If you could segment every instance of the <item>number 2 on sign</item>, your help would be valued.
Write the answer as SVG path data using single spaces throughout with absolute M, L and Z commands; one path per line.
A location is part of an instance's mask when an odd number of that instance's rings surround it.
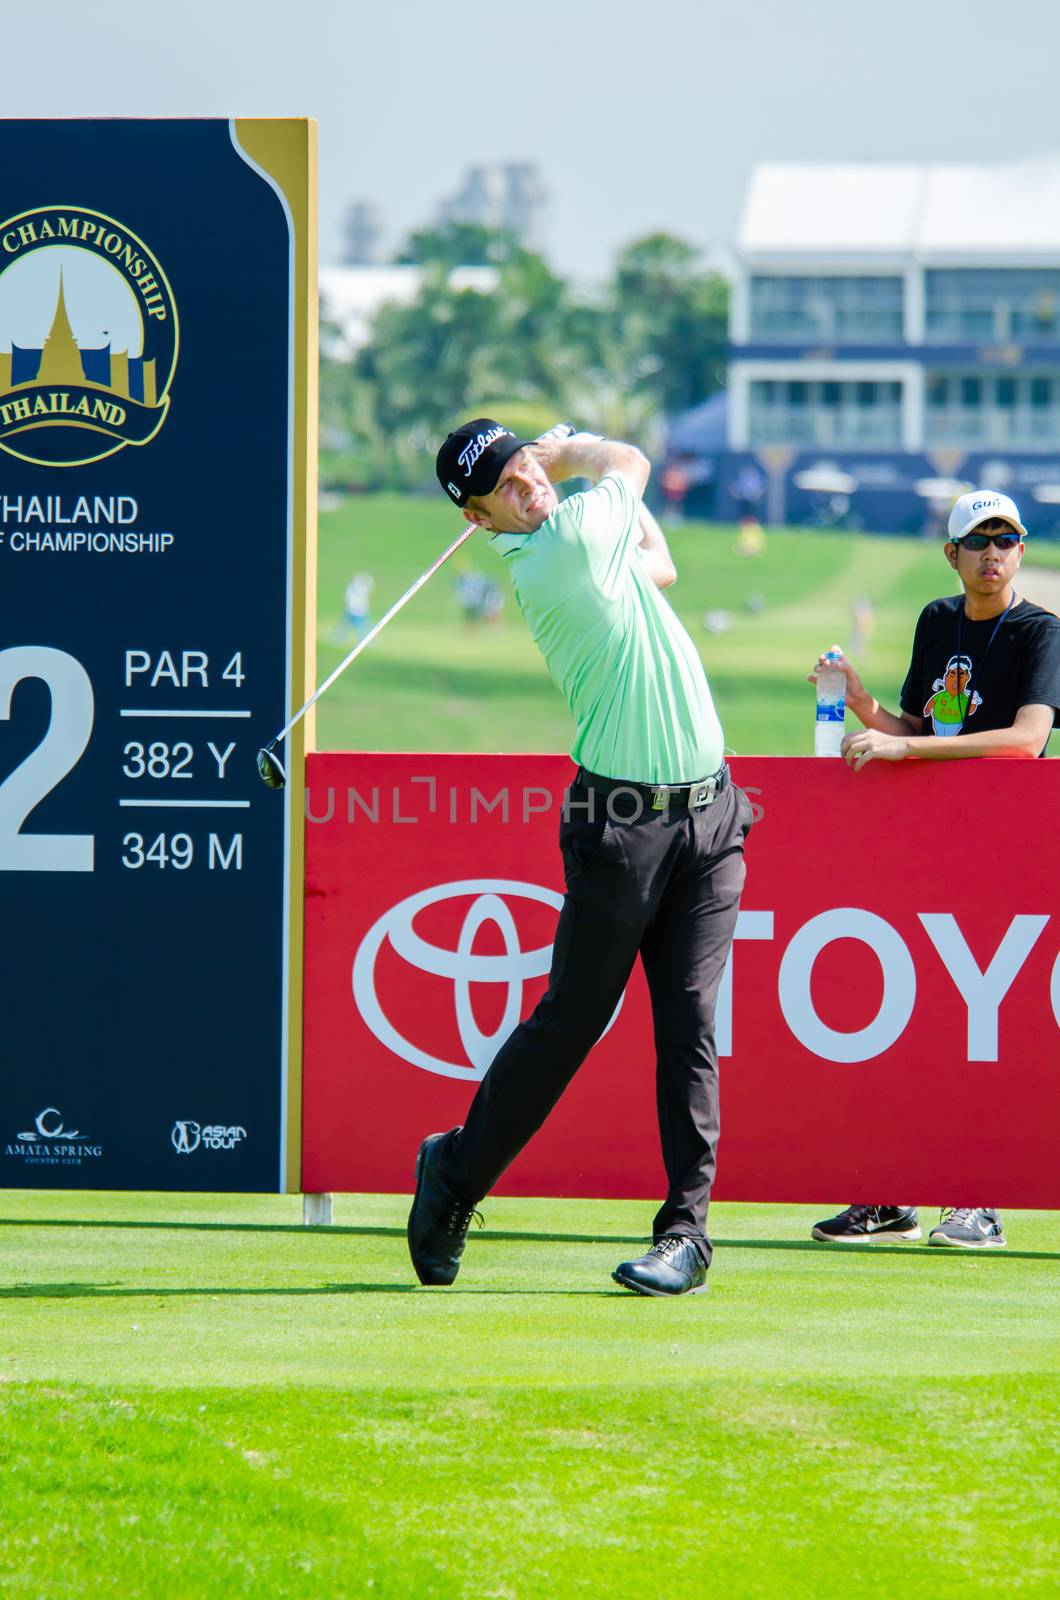
M 67 653 L 49 646 L 27 645 L 0 650 L 0 719 L 9 721 L 15 687 L 24 680 L 39 679 L 47 685 L 51 699 L 51 719 L 42 740 L 0 784 L 0 871 L 92 872 L 94 867 L 94 835 L 20 832 L 30 814 L 76 766 L 87 747 L 94 723 L 94 696 L 90 678 L 81 663 Z

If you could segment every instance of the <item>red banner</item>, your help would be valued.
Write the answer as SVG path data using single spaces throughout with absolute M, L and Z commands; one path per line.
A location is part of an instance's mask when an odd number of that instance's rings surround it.
M 1060 765 L 1042 761 L 874 764 L 855 775 L 841 761 L 743 757 L 731 766 L 755 807 L 742 912 L 717 1016 L 723 1114 L 716 1197 L 742 1200 L 1060 1207 L 1060 834 Z M 462 1120 L 478 1080 L 512 1026 L 528 1014 L 544 989 L 563 879 L 557 840 L 561 797 L 573 770 L 567 758 L 542 756 L 319 754 L 308 762 L 305 961 L 304 1188 L 308 1191 L 409 1191 L 419 1139 Z M 498 1186 L 503 1194 L 659 1198 L 664 1188 L 654 1103 L 654 1059 L 647 988 L 638 965 L 617 1014 L 552 1116 Z

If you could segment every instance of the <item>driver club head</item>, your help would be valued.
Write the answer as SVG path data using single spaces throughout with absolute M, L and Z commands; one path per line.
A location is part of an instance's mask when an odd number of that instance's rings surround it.
M 271 789 L 283 789 L 286 784 L 286 771 L 276 751 L 270 746 L 260 748 L 257 757 L 257 769 L 262 782 Z

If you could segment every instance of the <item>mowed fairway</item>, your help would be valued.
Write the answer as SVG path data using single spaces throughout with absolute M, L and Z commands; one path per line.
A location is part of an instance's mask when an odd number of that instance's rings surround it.
M 957 587 L 938 542 L 806 530 L 769 532 L 765 553 L 751 559 L 735 553 L 735 527 L 689 523 L 669 534 L 680 577 L 668 596 L 700 647 L 730 748 L 740 754 L 812 754 L 814 693 L 804 679 L 819 651 L 836 641 L 851 644 L 853 602 L 868 598 L 876 615 L 869 646 L 855 653 L 869 686 L 882 702 L 896 708 L 917 615 L 926 602 Z M 571 744 L 571 719 L 515 607 L 505 566 L 480 533 L 411 602 L 319 704 L 317 747 L 366 750 L 563 751 Z M 318 679 L 333 669 L 353 641 L 335 642 L 346 582 L 354 571 L 374 576 L 373 615 L 377 619 L 457 534 L 462 523 L 442 500 L 368 496 L 320 516 Z M 454 585 L 456 573 L 472 565 L 499 581 L 507 598 L 501 625 L 468 628 L 461 622 Z M 1028 546 L 1035 563 L 1056 564 L 1060 548 L 1040 542 Z M 722 634 L 707 633 L 704 615 L 724 610 L 731 626 Z
M 711 1214 L 717 1250 L 707 1295 L 675 1301 L 637 1299 L 611 1283 L 612 1266 L 643 1248 L 652 1208 L 634 1203 L 491 1200 L 452 1290 L 421 1290 L 406 1259 L 406 1197 L 338 1197 L 334 1228 L 302 1230 L 298 1198 L 5 1192 L 0 1195 L 0 1592 L 23 1600 L 274 1600 L 567 1600 L 773 1600 L 967 1600 L 1056 1595 L 1060 1508 L 1060 1213 L 1005 1213 L 1010 1249 L 982 1256 L 909 1245 L 839 1248 L 811 1243 L 808 1229 L 825 1208 L 719 1205 Z M 850 638 L 852 601 L 869 597 L 877 617 L 864 672 L 880 698 L 895 703 L 919 606 L 951 586 L 938 545 L 812 532 L 770 534 L 763 557 L 738 557 L 732 528 L 685 527 L 672 536 L 682 580 L 671 596 L 701 646 L 732 749 L 742 753 L 809 753 L 813 696 L 803 677 L 821 647 Z M 317 742 L 322 749 L 564 750 L 570 720 L 509 599 L 501 626 L 465 629 L 445 571 L 321 703 Z M 456 533 L 458 519 L 435 501 L 362 499 L 321 518 L 320 676 L 349 648 L 334 641 L 346 579 L 357 569 L 373 573 L 377 617 Z M 503 567 L 478 538 L 466 558 L 507 583 Z M 708 635 L 702 617 L 727 611 L 729 630 Z
M 453 1290 L 422 1290 L 412 1282 L 403 1237 L 406 1201 L 391 1197 L 343 1198 L 332 1230 L 300 1230 L 297 1199 L 4 1193 L 0 1231 L 0 1593 L 23 1597 L 398 1597 L 402 1600 L 550 1600 L 554 1597 L 880 1597 L 931 1600 L 1055 1595 L 1059 1473 L 1056 1400 L 1060 1345 L 1060 1221 L 1056 1214 L 1007 1214 L 1010 1250 L 985 1257 L 908 1245 L 838 1249 L 808 1241 L 814 1209 L 719 1205 L 712 1216 L 717 1251 L 708 1294 L 677 1301 L 642 1300 L 615 1288 L 609 1271 L 642 1241 L 650 1208 L 637 1204 L 491 1200 Z

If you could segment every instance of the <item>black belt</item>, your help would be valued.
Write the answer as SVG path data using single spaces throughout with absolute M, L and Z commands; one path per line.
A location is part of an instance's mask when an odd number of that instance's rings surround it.
M 648 785 L 630 781 L 614 779 L 591 773 L 580 767 L 574 780 L 583 786 L 605 793 L 624 791 L 639 796 L 648 809 L 663 811 L 672 806 L 679 806 L 691 810 L 701 809 L 714 803 L 727 787 L 730 779 L 729 769 L 724 763 L 714 774 L 689 784 L 677 785 Z

